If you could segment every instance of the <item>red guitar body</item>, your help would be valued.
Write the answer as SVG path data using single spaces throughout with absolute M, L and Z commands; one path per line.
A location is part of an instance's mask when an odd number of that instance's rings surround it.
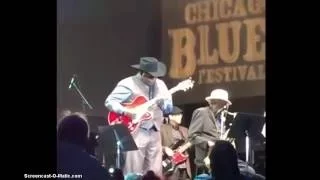
M 163 174 L 167 176 L 173 175 L 172 174 L 175 170 L 178 165 L 184 162 L 188 159 L 188 156 L 183 154 L 184 153 L 175 152 L 172 157 L 168 157 L 162 161 L 162 166 Z
M 147 112 L 144 114 L 139 122 L 140 123 L 135 124 L 133 123 L 131 118 L 130 117 L 118 114 L 112 111 L 111 110 L 108 114 L 107 120 L 109 124 L 109 125 L 120 124 L 120 123 L 124 125 L 128 128 L 131 133 L 134 133 L 139 126 L 141 121 L 144 121 L 152 119 L 152 115 L 148 112 Z M 147 102 L 148 101 L 145 97 L 141 96 L 137 96 L 132 102 L 128 103 L 123 103 L 122 105 L 127 108 L 134 108 Z
M 188 156 L 184 155 L 183 153 L 175 152 L 171 158 L 172 163 L 175 165 L 177 165 L 187 160 Z

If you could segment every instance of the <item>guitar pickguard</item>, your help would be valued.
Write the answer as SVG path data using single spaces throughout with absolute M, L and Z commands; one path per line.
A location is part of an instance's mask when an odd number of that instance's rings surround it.
M 120 123 L 124 125 L 128 128 L 131 133 L 135 133 L 134 132 L 140 124 L 140 122 L 145 121 L 151 120 L 153 118 L 153 114 L 149 112 L 145 112 L 141 117 L 139 120 L 139 123 L 134 123 L 131 117 L 126 116 L 124 115 L 120 115 L 116 113 L 111 111 L 112 112 L 109 112 L 107 120 L 108 120 L 109 125 L 119 124 Z M 134 108 L 147 102 L 147 100 L 146 98 L 142 96 L 137 96 L 131 103 L 127 103 L 121 104 L 125 107 L 131 109 L 129 108 Z
M 151 120 L 153 116 L 152 115 L 150 112 L 147 112 L 142 116 L 141 121 L 144 121 Z

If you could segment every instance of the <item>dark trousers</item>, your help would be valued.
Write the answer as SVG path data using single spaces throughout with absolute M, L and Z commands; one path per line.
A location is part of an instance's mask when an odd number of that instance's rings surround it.
M 186 180 L 191 179 L 188 175 L 187 170 L 186 168 L 177 168 L 171 176 L 165 177 L 165 180 Z
M 210 174 L 209 169 L 205 166 L 197 166 L 196 169 L 196 173 L 195 174 L 196 176 L 202 174 Z

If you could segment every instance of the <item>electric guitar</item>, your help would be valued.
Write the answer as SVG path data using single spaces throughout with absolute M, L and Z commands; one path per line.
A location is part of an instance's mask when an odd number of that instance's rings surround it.
M 108 123 L 111 125 L 120 123 L 124 125 L 128 128 L 130 133 L 133 134 L 137 129 L 141 123 L 143 121 L 147 121 L 152 119 L 153 117 L 152 113 L 150 110 L 156 105 L 158 100 L 159 100 L 166 97 L 164 96 L 158 96 L 148 101 L 146 97 L 142 96 L 136 96 L 131 102 L 127 103 L 122 103 L 123 106 L 135 112 L 135 116 L 132 118 L 128 116 L 122 115 L 112 111 L 109 112 L 107 118 Z M 169 90 L 169 94 L 171 95 L 179 91 L 186 91 L 189 89 L 193 88 L 194 82 L 191 78 L 188 79 L 183 81 L 179 83 L 174 87 Z
M 173 157 L 165 156 L 165 157 L 162 162 L 163 172 L 164 175 L 168 176 L 172 174 L 178 165 L 184 162 L 188 159 L 188 155 L 186 155 L 182 152 L 184 152 L 190 147 L 187 142 L 183 145 L 182 146 L 178 146 L 179 147 L 179 152 L 177 151 L 171 156 Z M 176 147 L 178 143 L 179 144 L 181 144 L 185 141 L 181 140 L 175 144 Z M 178 148 L 173 148 L 171 149 L 175 150 Z

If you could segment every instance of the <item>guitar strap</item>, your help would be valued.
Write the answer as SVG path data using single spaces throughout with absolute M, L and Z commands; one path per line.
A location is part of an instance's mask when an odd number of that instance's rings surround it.
M 179 132 L 183 140 L 184 138 L 185 140 L 185 138 L 181 130 L 179 129 L 181 128 L 178 128 L 178 132 Z
M 151 86 L 150 86 L 149 90 L 148 95 L 149 100 L 153 99 L 154 97 L 154 92 L 155 86 L 154 88 L 155 85 Z M 135 75 L 137 76 L 133 76 L 133 82 L 134 80 L 135 84 L 139 84 L 139 86 L 144 86 L 144 84 L 142 84 L 141 80 L 140 80 L 137 78 L 141 76 L 139 76 Z
M 152 86 L 150 86 L 149 91 L 149 100 L 154 98 L 154 85 Z
M 181 140 L 184 140 L 185 142 L 185 138 L 181 130 L 179 129 L 181 128 L 175 129 L 171 126 L 171 127 L 173 130 L 177 130 L 181 137 L 180 141 Z M 170 133 L 172 134 L 173 131 L 171 129 Z M 173 137 L 174 136 L 170 137 L 173 138 Z M 179 140 L 178 139 L 178 141 L 179 141 Z
M 138 75 L 136 75 L 132 77 L 132 79 L 134 83 L 134 85 L 135 83 L 137 87 L 140 88 L 144 86 L 144 85 L 139 78 L 141 76 Z
M 153 99 L 154 98 L 155 90 L 155 85 L 151 86 L 150 86 L 149 90 L 148 95 L 149 100 Z M 140 76 L 133 76 L 133 79 L 134 83 L 138 85 L 139 86 L 145 86 L 141 81 L 141 80 L 137 78 Z
M 187 142 L 186 137 L 185 137 L 180 129 L 181 128 L 178 128 L 178 132 L 179 132 L 181 136 L 184 141 L 184 144 Z

